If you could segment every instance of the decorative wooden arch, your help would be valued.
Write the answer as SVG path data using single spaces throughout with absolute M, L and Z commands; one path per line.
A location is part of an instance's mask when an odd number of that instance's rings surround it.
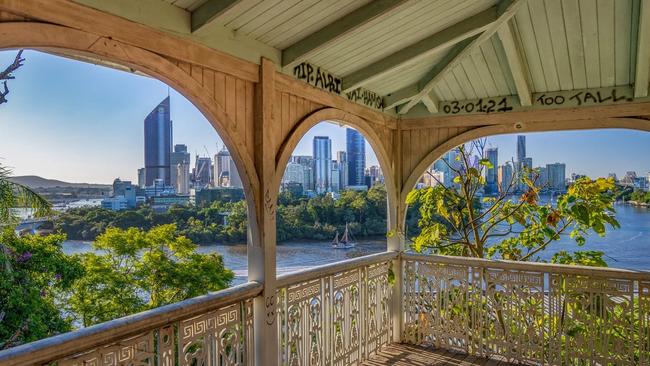
M 222 106 L 213 99 L 213 93 L 192 77 L 172 60 L 152 52 L 105 37 L 83 31 L 61 26 L 34 22 L 0 22 L 0 50 L 26 48 L 55 53 L 72 57 L 80 56 L 98 57 L 144 73 L 168 84 L 189 100 L 200 110 L 215 129 L 230 151 L 244 184 L 246 196 L 250 204 L 254 196 L 251 187 L 256 187 L 259 183 L 252 158 L 241 140 L 233 137 L 236 133 L 232 127 L 235 123 Z
M 554 122 L 518 123 L 507 125 L 493 125 L 474 128 L 454 136 L 439 144 L 429 151 L 419 162 L 411 172 L 405 181 L 400 194 L 400 202 L 405 202 L 406 197 L 416 184 L 422 173 L 445 153 L 450 150 L 462 144 L 478 138 L 504 134 L 532 132 L 557 131 L 583 130 L 598 129 L 630 129 L 650 132 L 650 120 L 641 118 L 612 117 L 612 118 L 577 120 L 572 121 Z

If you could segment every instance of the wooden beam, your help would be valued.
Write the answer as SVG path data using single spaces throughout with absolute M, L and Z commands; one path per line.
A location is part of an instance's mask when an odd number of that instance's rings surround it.
M 221 15 L 234 6 L 237 3 L 242 0 L 209 0 L 193 11 L 191 13 L 191 31 L 194 32 L 211 22 L 215 20 Z
M 438 64 L 418 83 L 419 87 L 419 92 L 406 104 L 400 109 L 400 114 L 404 114 L 421 101 L 423 97 L 429 93 L 442 76 L 454 67 L 485 41 L 491 38 L 498 30 L 501 26 L 514 16 L 520 7 L 527 0 L 502 0 L 498 6 L 498 10 L 499 16 L 485 31 L 478 36 L 472 39 L 471 43 L 463 45 L 461 50 L 455 54 L 453 58 L 447 57 Z M 462 45 L 459 42 L 458 46 Z
M 422 98 L 422 101 L 425 106 L 430 113 L 433 114 L 438 113 L 438 103 L 439 101 L 433 90 L 430 93 Z
M 532 96 L 528 80 L 528 73 L 527 66 L 522 57 L 522 54 L 515 40 L 511 22 L 507 22 L 498 30 L 498 34 L 505 52 L 506 57 L 515 85 L 521 106 L 528 106 L 532 105 Z
M 396 107 L 409 101 L 412 96 L 418 93 L 417 84 L 413 84 L 394 92 L 389 94 L 384 97 L 384 110 L 389 110 Z
M 417 84 L 417 88 L 418 92 L 413 96 L 409 100 L 405 105 L 401 107 L 399 113 L 401 114 L 405 114 L 409 111 L 425 97 L 433 88 L 433 84 L 431 84 L 431 88 L 426 93 L 422 93 L 424 89 L 431 80 L 438 80 L 442 73 L 449 70 L 450 65 L 455 63 L 463 52 L 479 38 L 479 36 L 475 36 L 464 40 L 455 45 Z
M 638 30 L 636 60 L 636 71 L 634 87 L 634 94 L 635 98 L 644 97 L 648 96 L 648 85 L 650 81 L 649 77 L 650 71 L 650 0 L 642 0 L 640 4 Z
M 242 78 L 254 82 L 258 82 L 258 65 L 235 57 L 225 53 L 168 33 L 124 18 L 69 1 L 57 0 L 1 0 L 0 5 L 0 10 L 44 21 L 50 23 L 58 24 L 104 36 L 163 55 L 179 59 Z
M 598 105 L 566 108 L 565 107 L 538 109 L 529 106 L 524 110 L 514 111 L 505 113 L 479 114 L 433 116 L 421 118 L 409 118 L 398 121 L 401 130 L 405 130 L 440 127 L 464 127 L 537 122 L 556 122 L 560 124 L 564 121 L 571 120 L 640 116 L 650 116 L 650 100 L 646 99 L 623 104 Z
M 408 0 L 375 0 L 338 19 L 290 46 L 282 51 L 282 66 L 290 68 L 306 60 L 309 55 L 367 23 L 388 12 Z
M 485 30 L 491 23 L 497 20 L 497 7 L 495 6 L 457 23 L 420 41 L 406 47 L 343 78 L 343 91 L 348 92 L 366 84 L 376 80 L 389 73 L 397 69 L 402 65 L 409 62 L 415 62 L 419 59 L 429 56 L 446 49 L 461 41 L 478 34 Z

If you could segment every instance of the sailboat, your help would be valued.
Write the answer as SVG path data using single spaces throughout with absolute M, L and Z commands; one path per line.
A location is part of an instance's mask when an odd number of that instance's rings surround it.
M 349 233 L 348 224 L 346 223 L 345 231 L 344 232 L 340 240 L 339 239 L 339 235 L 338 230 L 335 237 L 332 243 L 332 247 L 336 249 L 347 249 L 352 248 L 356 246 L 356 242 L 352 241 L 351 234 Z

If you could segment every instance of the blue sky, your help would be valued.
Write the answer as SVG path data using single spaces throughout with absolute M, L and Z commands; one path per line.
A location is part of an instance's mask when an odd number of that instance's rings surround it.
M 0 162 L 13 168 L 16 175 L 34 174 L 49 178 L 77 182 L 109 183 L 116 177 L 135 180 L 137 169 L 143 165 L 143 118 L 167 95 L 168 89 L 166 85 L 154 79 L 32 51 L 25 51 L 25 66 L 16 72 L 16 80 L 10 81 L 9 103 L 0 106 Z M 609 172 L 623 173 L 629 169 L 645 175 L 650 169 L 650 133 L 618 130 L 528 134 L 528 155 L 532 157 L 535 165 L 557 162 L 567 162 L 567 173 L 575 172 L 596 176 L 605 175 Z M 198 110 L 182 96 L 171 89 L 174 142 L 187 144 L 191 153 L 205 155 L 206 147 L 211 156 L 222 146 L 221 139 Z M 311 141 L 314 135 L 331 136 L 333 155 L 339 150 L 345 150 L 345 129 L 328 123 L 321 123 L 308 132 L 296 149 L 295 154 L 311 155 Z M 490 137 L 491 144 L 499 147 L 500 164 L 515 155 L 516 136 Z M 16 51 L 0 51 L 0 64 L 2 68 L 13 60 Z M 375 156 L 367 144 L 367 165 L 377 164 Z

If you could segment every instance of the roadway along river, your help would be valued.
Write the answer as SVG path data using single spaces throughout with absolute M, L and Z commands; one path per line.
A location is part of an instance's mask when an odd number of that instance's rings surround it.
M 587 243 L 580 250 L 599 250 L 605 252 L 607 261 L 610 267 L 614 267 L 638 270 L 650 270 L 650 209 L 618 204 L 616 208 L 618 221 L 622 224 L 619 230 L 609 230 L 603 239 L 594 234 L 587 238 Z M 349 249 L 332 249 L 329 242 L 295 242 L 279 244 L 277 248 L 277 273 L 291 272 L 319 265 L 383 251 L 386 247 L 386 240 L 361 240 L 355 248 Z M 234 271 L 236 276 L 235 284 L 246 282 L 247 270 L 246 245 L 241 243 L 236 245 L 207 245 L 199 247 L 199 252 L 207 253 L 216 251 L 224 257 L 226 267 Z M 548 255 L 542 258 L 549 259 L 551 253 L 561 250 L 571 251 L 576 249 L 575 243 L 567 236 L 549 246 Z M 66 241 L 64 245 L 64 251 L 69 254 L 86 252 L 92 250 L 90 242 Z

